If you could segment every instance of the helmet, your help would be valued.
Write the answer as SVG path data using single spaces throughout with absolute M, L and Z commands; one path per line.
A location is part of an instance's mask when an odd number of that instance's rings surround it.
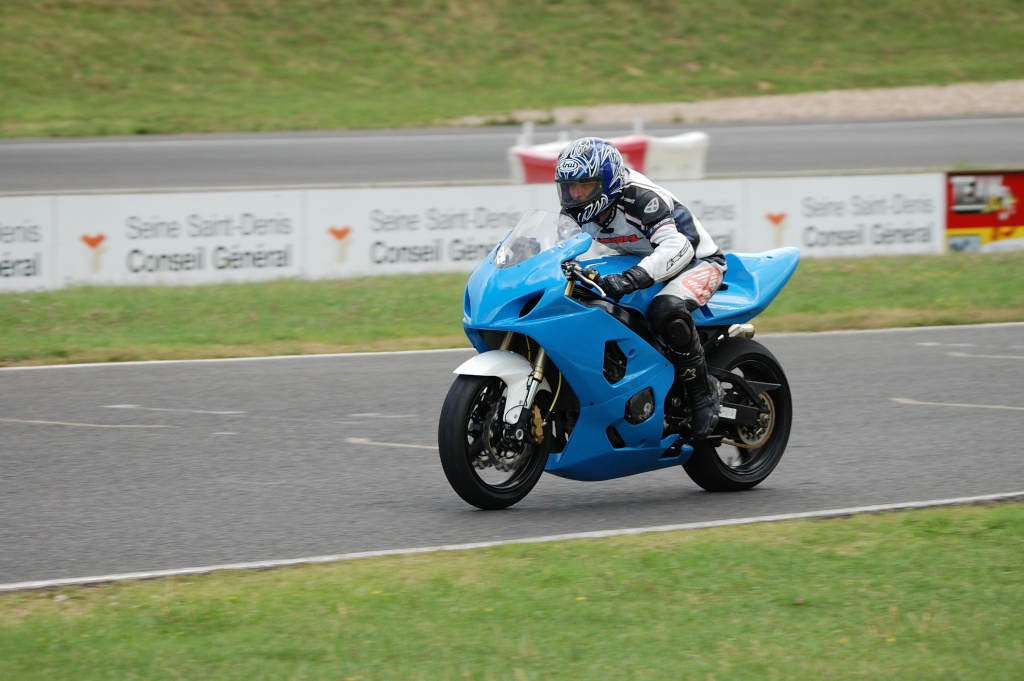
M 594 137 L 578 139 L 561 151 L 555 164 L 555 179 L 562 208 L 581 224 L 593 221 L 607 208 L 615 203 L 621 195 L 627 178 L 627 171 L 621 155 L 613 145 L 602 139 Z

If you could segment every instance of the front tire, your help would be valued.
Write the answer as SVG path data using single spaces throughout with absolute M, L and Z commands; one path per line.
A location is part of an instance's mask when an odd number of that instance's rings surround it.
M 709 368 L 718 368 L 755 382 L 778 384 L 778 388 L 762 393 L 769 406 L 768 420 L 760 427 L 740 426 L 733 424 L 721 424 L 717 431 L 733 444 L 722 444 L 716 447 L 706 442 L 695 442 L 693 454 L 683 466 L 690 478 L 703 489 L 714 492 L 748 490 L 765 480 L 778 464 L 787 445 L 792 423 L 792 400 L 788 382 L 780 364 L 767 348 L 754 340 L 742 338 L 732 338 L 724 341 L 708 353 L 707 362 Z M 726 379 L 719 378 L 725 393 L 724 402 L 750 404 L 749 398 Z
M 500 437 L 505 409 L 506 385 L 499 377 L 460 375 L 452 385 L 442 407 L 438 433 L 439 454 L 444 472 L 454 491 L 466 502 L 483 510 L 505 509 L 523 499 L 534 487 L 543 473 L 550 448 L 550 436 L 538 445 L 523 443 L 511 448 Z

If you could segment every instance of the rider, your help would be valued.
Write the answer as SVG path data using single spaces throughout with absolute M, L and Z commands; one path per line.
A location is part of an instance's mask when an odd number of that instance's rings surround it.
M 601 278 L 600 284 L 607 294 L 616 301 L 637 290 L 649 287 L 656 282 L 665 282 L 665 286 L 654 298 L 647 311 L 648 322 L 665 344 L 691 411 L 691 431 L 696 439 L 708 438 L 717 425 L 721 394 L 717 381 L 708 375 L 704 355 L 691 312 L 706 303 L 721 284 L 726 265 L 723 254 L 699 220 L 670 192 L 624 164 L 621 153 L 610 143 L 595 136 L 574 141 L 560 153 L 555 166 L 555 179 L 563 212 L 571 217 L 596 240 L 617 252 L 642 256 L 639 263 L 620 274 L 610 274 Z

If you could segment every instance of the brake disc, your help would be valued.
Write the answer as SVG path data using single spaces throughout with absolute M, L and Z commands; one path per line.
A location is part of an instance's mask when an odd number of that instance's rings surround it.
M 500 434 L 500 429 L 496 427 L 503 401 L 499 400 L 491 408 L 483 424 L 483 445 L 482 450 L 473 460 L 473 466 L 481 470 L 491 466 L 500 471 L 507 472 L 514 470 L 515 466 L 527 450 L 524 444 L 519 452 L 507 446 Z

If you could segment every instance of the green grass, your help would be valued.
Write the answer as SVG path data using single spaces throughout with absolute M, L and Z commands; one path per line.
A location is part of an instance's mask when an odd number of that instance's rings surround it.
M 0 679 L 38 679 L 349 679 L 745 679 L 849 679 L 1018 681 L 1024 664 L 1024 622 L 1019 611 L 1024 595 L 1024 504 L 1008 504 L 727 528 L 365 560 L 261 572 L 232 573 L 0 595 Z
M 315 353 L 360 350 L 380 350 L 469 346 L 461 330 L 461 304 L 466 275 L 445 274 L 419 277 L 393 277 L 315 282 L 294 280 L 249 284 L 229 284 L 193 287 L 85 287 L 30 294 L 0 294 L 0 365 L 23 363 L 117 361 Z
M 967 3 L 944 0 L 873 0 L 854 4 L 815 0 L 720 0 L 713 2 L 658 0 L 435 0 L 431 1 L 355 0 L 5 0 L 0 6 L 0 137 L 399 127 L 426 125 L 472 115 L 502 122 L 512 110 L 591 104 L 701 100 L 715 97 L 1019 79 L 1024 71 L 1024 7 L 1019 0 L 979 0 Z
M 8 293 L 0 296 L 0 365 L 201 358 L 334 352 L 469 347 L 461 328 L 464 274 L 326 281 L 299 281 L 183 287 L 74 288 L 43 293 Z M 759 331 L 801 331 L 1014 321 L 1024 321 L 1024 267 L 1019 253 L 850 259 L 805 259 L 778 299 L 754 322 Z

